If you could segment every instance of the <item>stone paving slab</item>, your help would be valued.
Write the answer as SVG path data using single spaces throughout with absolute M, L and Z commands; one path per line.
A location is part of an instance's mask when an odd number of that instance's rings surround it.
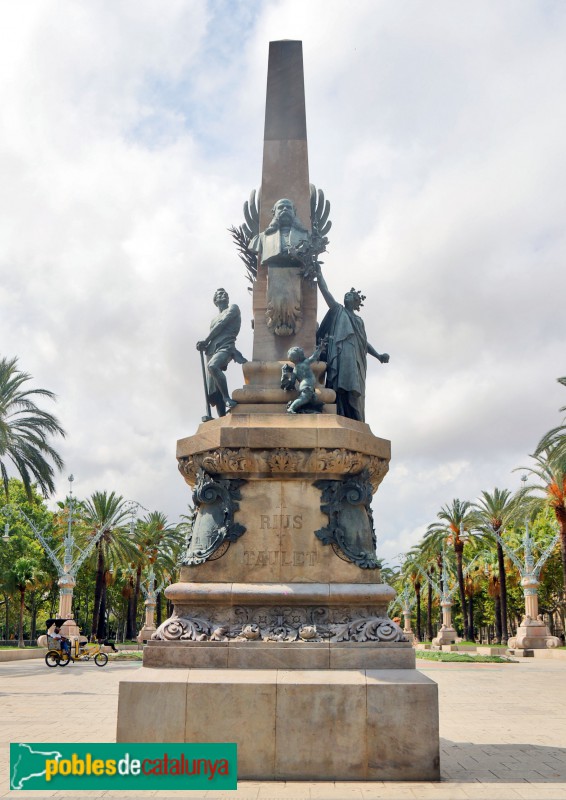
M 39 660 L 0 664 L 0 797 L 27 800 L 34 798 L 168 798 L 172 800 L 201 797 L 210 800 L 357 800 L 539 800 L 566 800 L 566 662 L 528 659 L 510 665 L 418 662 L 418 668 L 439 684 L 442 783 L 325 782 L 240 782 L 237 792 L 156 792 L 152 791 L 12 792 L 8 790 L 9 741 L 81 741 L 106 742 L 115 741 L 118 683 L 140 667 L 138 663 L 110 664 L 102 670 L 91 664 L 73 664 L 63 669 L 49 669 Z

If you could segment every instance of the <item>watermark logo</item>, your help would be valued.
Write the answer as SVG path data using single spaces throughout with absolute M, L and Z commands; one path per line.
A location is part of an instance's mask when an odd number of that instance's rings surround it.
M 45 790 L 140 789 L 181 790 L 200 789 L 228 790 L 237 788 L 237 745 L 233 743 L 171 743 L 167 744 L 123 743 L 10 743 L 10 790 Z

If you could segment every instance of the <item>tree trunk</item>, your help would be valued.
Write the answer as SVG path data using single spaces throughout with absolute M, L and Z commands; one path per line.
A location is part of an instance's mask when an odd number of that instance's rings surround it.
M 31 623 L 30 638 L 32 642 L 36 639 L 37 618 L 38 610 L 38 605 L 34 591 L 31 606 Z
M 432 616 L 432 611 L 433 593 L 432 584 L 430 580 L 427 583 L 427 640 L 431 641 L 433 637 Z
M 156 626 L 159 627 L 162 621 L 162 594 L 160 591 L 156 599 Z
M 93 609 L 92 620 L 92 626 L 91 631 L 92 635 L 96 635 L 98 630 L 99 624 L 100 612 L 103 589 L 105 585 L 104 576 L 104 562 L 103 543 L 100 539 L 96 546 L 98 550 L 97 565 L 95 584 L 95 589 Z
M 103 576 L 102 588 L 98 618 L 98 623 L 96 631 L 96 635 L 97 639 L 104 639 L 107 637 L 106 618 L 106 583 Z
M 554 509 L 556 518 L 558 522 L 560 531 L 561 553 L 563 581 L 563 596 L 566 596 L 566 508 L 563 506 Z
M 463 626 L 463 637 L 466 642 L 469 638 L 469 628 L 467 616 L 467 607 L 465 594 L 463 570 L 463 544 L 457 545 L 455 543 L 455 551 L 457 559 L 457 573 L 461 606 Z
M 506 577 L 504 555 L 504 551 L 499 542 L 497 542 L 497 552 L 499 575 L 500 596 L 501 608 L 500 612 L 501 620 L 501 644 L 508 644 L 507 610 L 507 596 Z M 498 528 L 496 532 L 500 532 Z
M 498 593 L 494 596 L 495 610 L 495 635 L 496 643 L 502 643 L 502 626 L 501 603 L 501 599 Z
M 419 583 L 415 584 L 416 604 L 416 617 L 417 639 L 419 642 L 422 641 L 421 618 L 421 587 Z
M 5 638 L 8 642 L 10 638 L 9 625 L 9 598 L 7 594 L 4 595 L 5 601 Z
M 126 638 L 128 640 L 134 640 L 136 636 L 135 625 L 136 620 L 135 607 L 135 590 L 132 577 L 130 575 L 129 582 L 129 590 L 127 609 Z
M 469 636 L 470 641 L 475 641 L 475 636 L 473 616 L 474 608 L 473 594 L 470 593 L 468 604 L 469 608 L 469 622 L 468 626 Z
M 136 573 L 136 579 L 134 593 L 133 616 L 134 639 L 136 638 L 138 629 L 137 617 L 139 600 L 140 592 L 142 567 L 140 563 L 137 568 Z M 140 624 L 140 629 L 142 627 Z
M 24 642 L 23 628 L 24 624 L 24 614 L 25 592 L 25 588 L 23 589 L 20 588 L 20 599 L 19 622 L 19 630 L 18 647 L 22 648 L 25 647 Z

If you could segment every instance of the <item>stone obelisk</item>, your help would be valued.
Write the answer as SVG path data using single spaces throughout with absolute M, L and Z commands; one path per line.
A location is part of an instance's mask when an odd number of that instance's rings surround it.
M 389 466 L 390 443 L 373 435 L 367 423 L 337 415 L 333 389 L 317 388 L 325 413 L 286 414 L 288 394 L 280 385 L 288 348 L 300 345 L 309 355 L 316 341 L 316 283 L 294 262 L 294 235 L 309 238 L 313 203 L 309 183 L 301 42 L 285 41 L 270 44 L 261 202 L 257 220 L 258 272 L 253 295 L 254 329 L 253 360 L 243 366 L 245 386 L 232 394 L 239 404 L 229 415 L 202 423 L 195 434 L 177 441 L 179 471 L 191 488 L 195 509 L 178 582 L 164 590 L 175 609 L 144 648 L 144 666 L 133 678 L 120 684 L 117 741 L 238 742 L 238 777 L 268 780 L 434 780 L 439 778 L 437 685 L 416 671 L 414 649 L 386 612 L 395 590 L 382 583 L 370 502 Z M 294 210 L 294 221 L 271 232 L 272 209 L 285 199 Z M 286 324 L 274 325 L 274 307 Z M 326 364 L 318 362 L 317 373 L 322 377 Z
M 310 191 L 302 47 L 302 42 L 285 40 L 270 43 L 269 50 L 260 210 L 260 230 L 266 229 L 271 219 L 271 210 L 278 199 L 287 197 L 292 199 L 303 224 L 310 226 Z M 253 360 L 271 362 L 285 359 L 290 346 L 300 346 L 309 354 L 314 350 L 317 318 L 317 289 L 313 282 L 302 282 L 302 322 L 300 330 L 292 337 L 275 336 L 268 329 L 266 323 L 266 306 L 268 271 L 260 262 L 253 296 L 254 330 Z

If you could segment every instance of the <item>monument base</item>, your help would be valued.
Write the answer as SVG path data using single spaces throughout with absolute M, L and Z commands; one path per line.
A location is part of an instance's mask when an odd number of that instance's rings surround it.
M 456 631 L 453 627 L 442 625 L 437 636 L 432 639 L 432 644 L 438 646 L 456 644 L 462 641 L 458 636 Z
M 437 684 L 414 669 L 316 670 L 250 669 L 162 669 L 143 666 L 133 678 L 120 682 L 117 735 L 117 742 L 236 742 L 238 746 L 238 779 L 243 780 L 306 780 L 321 781 L 348 780 L 427 781 L 440 779 L 439 762 L 438 697 Z
M 149 625 L 145 624 L 136 637 L 136 641 L 141 644 L 151 641 L 152 635 L 157 631 L 155 625 Z
M 526 614 L 517 630 L 516 636 L 509 639 L 508 644 L 509 649 L 514 649 L 523 650 L 554 648 L 560 646 L 560 640 L 556 637 L 551 635 L 548 628 L 540 615 L 537 619 L 533 619 Z

